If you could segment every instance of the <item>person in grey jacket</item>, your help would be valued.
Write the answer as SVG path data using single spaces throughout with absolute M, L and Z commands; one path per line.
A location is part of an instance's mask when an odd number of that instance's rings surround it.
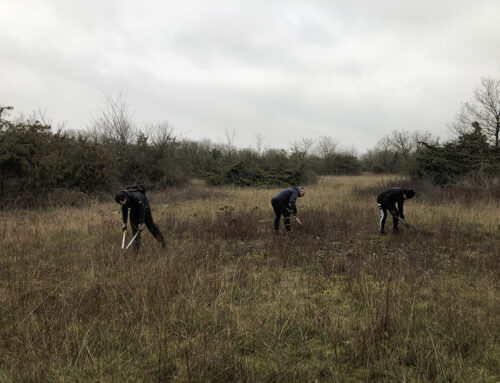
M 290 210 L 297 217 L 297 213 L 296 202 L 297 198 L 305 195 L 305 187 L 295 187 L 293 188 L 285 189 L 276 194 L 271 200 L 271 204 L 273 208 L 275 213 L 274 226 L 274 230 L 277 232 L 279 229 L 281 214 L 284 218 L 284 225 L 287 232 L 291 232 L 290 219 Z
M 403 209 L 404 201 L 413 197 L 416 193 L 411 189 L 405 189 L 398 187 L 391 187 L 380 194 L 377 199 L 377 204 L 381 214 L 379 230 L 381 235 L 385 235 L 386 233 L 384 229 L 385 223 L 387 216 L 387 209 L 393 217 L 393 232 L 398 233 L 398 217 L 404 219 Z M 396 209 L 396 202 L 398 206 Z
M 141 234 L 145 224 L 148 229 L 155 238 L 160 243 L 163 248 L 166 247 L 166 242 L 162 234 L 154 222 L 153 219 L 149 203 L 144 191 L 121 190 L 115 197 L 115 201 L 121 205 L 122 213 L 122 231 L 127 229 L 128 211 L 130 208 L 130 223 L 132 230 L 132 234 L 135 235 L 139 230 L 139 233 L 134 243 L 134 249 L 137 253 L 141 244 Z

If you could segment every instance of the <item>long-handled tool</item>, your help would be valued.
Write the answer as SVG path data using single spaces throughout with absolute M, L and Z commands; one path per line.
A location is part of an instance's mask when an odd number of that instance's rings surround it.
M 122 240 L 122 250 L 124 251 L 128 249 L 132 244 L 139 234 L 141 232 L 139 231 L 138 230 L 126 247 L 124 249 L 125 240 L 126 230 L 124 230 L 124 232 Z
M 297 223 L 302 227 L 304 227 L 303 223 L 302 223 L 298 217 L 299 216 L 294 216 Z
M 123 232 L 122 244 L 121 249 L 124 250 L 125 245 L 126 231 L 128 230 L 124 229 Z
M 398 216 L 399 217 L 397 217 L 400 222 L 406 227 L 410 229 L 411 228 L 413 227 L 409 224 L 402 218 Z

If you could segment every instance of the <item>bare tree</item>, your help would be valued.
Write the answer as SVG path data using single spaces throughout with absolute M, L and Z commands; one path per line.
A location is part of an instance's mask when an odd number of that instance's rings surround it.
M 207 153 L 208 153 L 213 149 L 214 145 L 211 140 L 207 138 L 202 138 L 204 139 L 199 140 L 199 146 L 201 149 L 203 151 Z
M 463 104 L 452 126 L 453 130 L 460 134 L 477 129 L 473 125 L 476 121 L 498 151 L 499 145 L 500 121 L 500 80 L 489 77 L 483 77 L 480 84 L 475 90 L 472 99 Z
M 294 142 L 291 144 L 291 148 L 292 154 L 296 155 L 297 156 L 301 159 L 305 159 L 308 155 L 312 148 L 314 144 L 314 140 L 310 138 L 303 138 L 302 140 L 298 142 Z
M 433 143 L 437 143 L 437 139 L 433 138 L 432 133 L 431 133 L 427 131 L 414 131 L 412 135 L 412 139 L 413 143 L 412 144 L 414 149 L 415 149 L 422 143 L 426 143 L 428 144 Z
M 263 147 L 265 138 L 264 137 L 263 135 L 259 133 L 255 133 L 256 147 L 257 153 L 259 157 L 261 156 L 264 149 Z
M 52 127 L 52 121 L 47 116 L 47 110 L 38 109 L 37 111 L 33 111 L 27 115 L 22 112 L 18 113 L 15 117 L 12 122 L 15 124 L 24 125 L 34 125 L 43 126 L 49 129 Z M 61 131 L 64 126 L 64 123 L 59 124 L 57 131 Z
M 388 152 L 392 150 L 392 143 L 390 137 L 391 136 L 385 136 L 379 140 L 376 145 L 375 149 L 378 151 L 384 152 Z
M 410 154 L 414 148 L 413 141 L 410 132 L 406 131 L 396 131 L 396 130 L 392 132 L 390 139 L 389 139 L 393 150 L 399 155 L 400 155 L 405 162 L 407 162 L 409 158 Z
M 419 145 L 433 142 L 432 134 L 430 132 L 422 131 L 411 132 L 404 130 L 394 130 L 388 135 L 379 140 L 375 148 L 367 153 L 364 158 L 368 160 L 379 170 L 392 172 L 403 171 L 409 171 L 414 164 L 416 151 Z
M 52 126 L 53 124 L 52 120 L 48 117 L 47 116 L 47 111 L 48 110 L 39 108 L 38 111 L 36 111 L 32 112 L 28 118 L 28 121 L 32 122 L 37 121 L 38 121 L 42 124 L 48 126 Z
M 334 161 L 334 156 L 337 151 L 337 147 L 338 145 L 336 141 L 332 137 L 328 136 L 323 136 L 318 139 L 315 150 L 323 160 L 324 171 L 328 174 L 329 173 Z
M 133 121 L 128 111 L 128 106 L 120 93 L 114 100 L 109 94 L 104 93 L 104 108 L 99 112 L 98 116 L 92 119 L 89 133 L 93 140 L 101 143 L 111 151 L 115 153 L 119 161 L 129 166 L 133 166 L 133 162 L 131 158 L 131 143 L 137 138 L 137 133 L 133 126 Z M 147 139 L 146 135 L 141 135 L 140 140 Z
M 326 161 L 337 151 L 338 144 L 332 137 L 328 136 L 323 136 L 318 139 L 317 146 L 316 148 L 319 155 Z
M 165 120 L 159 122 L 147 124 L 145 128 L 151 143 L 157 150 L 157 155 L 161 158 L 168 157 L 177 144 L 176 138 L 174 134 L 174 128 L 168 123 L 169 122 Z
M 174 128 L 169 123 L 165 120 L 160 122 L 152 123 L 146 125 L 146 130 L 151 138 L 152 144 L 156 146 L 164 147 L 176 142 L 176 138 L 174 132 Z
M 108 94 L 104 92 L 104 108 L 100 112 L 98 116 L 92 119 L 91 123 L 91 127 L 96 138 L 106 144 L 110 144 L 114 145 L 123 146 L 133 141 L 136 134 L 133 124 L 132 118 L 128 112 L 128 106 L 123 98 L 121 93 L 114 99 Z
M 385 136 L 378 141 L 376 146 L 374 152 L 377 157 L 381 168 L 385 170 L 390 170 L 394 171 L 394 160 L 393 145 L 391 140 L 389 136 Z
M 236 136 L 236 132 L 234 128 L 230 130 L 229 128 L 226 128 L 224 132 L 224 137 L 222 146 L 223 146 L 225 152 L 229 157 L 230 158 L 234 153 L 236 149 L 234 145 L 234 143 Z

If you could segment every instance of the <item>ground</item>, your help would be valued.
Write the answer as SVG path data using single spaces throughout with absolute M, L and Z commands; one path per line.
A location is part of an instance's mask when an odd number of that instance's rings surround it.
M 405 215 L 413 229 L 401 228 L 401 234 L 380 237 L 377 232 L 379 217 L 375 196 L 386 187 L 405 182 L 376 176 L 322 178 L 318 184 L 307 186 L 307 193 L 297 204 L 304 228 L 295 226 L 295 233 L 275 235 L 272 229 L 273 212 L 269 200 L 279 189 L 208 188 L 198 184 L 165 192 L 149 193 L 154 218 L 167 239 L 168 247 L 163 250 L 146 230 L 140 254 L 121 253 L 121 211 L 110 195 L 109 203 L 90 202 L 86 206 L 0 212 L 2 239 L 0 247 L 0 381 L 66 382 L 81 381 L 103 382 L 128 381 L 141 382 L 188 381 L 359 382 L 372 381 L 431 382 L 498 382 L 500 378 L 500 203 L 494 193 L 451 192 L 426 184 L 411 185 L 418 195 L 405 204 Z

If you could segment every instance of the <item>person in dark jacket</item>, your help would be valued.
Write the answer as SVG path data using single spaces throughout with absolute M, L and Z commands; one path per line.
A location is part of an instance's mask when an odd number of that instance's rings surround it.
M 380 194 L 377 199 L 377 204 L 380 210 L 381 215 L 379 231 L 381 235 L 385 235 L 386 233 L 384 229 L 385 223 L 387 216 L 387 209 L 393 217 L 393 232 L 398 233 L 398 217 L 404 219 L 403 209 L 404 201 L 413 197 L 416 193 L 411 189 L 406 189 L 398 187 L 391 187 Z M 398 206 L 396 209 L 396 202 Z
M 287 232 L 291 232 L 290 219 L 290 209 L 296 217 L 297 213 L 296 202 L 297 198 L 304 196 L 305 192 L 305 187 L 296 187 L 282 190 L 271 199 L 271 203 L 275 213 L 274 228 L 277 233 L 279 229 L 281 214 L 284 218 L 284 225 Z
M 141 244 L 141 234 L 145 224 L 148 229 L 154 237 L 160 243 L 163 248 L 166 247 L 166 243 L 162 234 L 154 222 L 151 211 L 148 199 L 143 191 L 138 191 L 122 190 L 115 197 L 116 202 L 122 206 L 122 223 L 123 221 L 122 231 L 127 229 L 128 210 L 130 209 L 130 223 L 132 230 L 132 234 L 134 235 L 139 231 L 138 235 L 134 242 L 134 250 L 138 251 Z

